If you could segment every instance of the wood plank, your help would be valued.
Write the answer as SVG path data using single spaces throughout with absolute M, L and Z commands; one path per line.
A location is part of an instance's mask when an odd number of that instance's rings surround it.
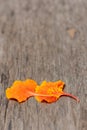
M 86 0 L 80 1 L 82 0 L 53 0 L 24 0 L 14 0 L 16 1 L 8 0 L 0 0 L 0 80 L 0 130 L 64 130 L 87 130 L 87 35 L 87 2 Z M 79 97 L 81 103 L 78 103 L 72 99 L 67 97 L 61 97 L 57 102 L 50 104 L 45 104 L 36 102 L 33 97 L 25 102 L 20 104 L 15 101 L 8 101 L 5 96 L 5 92 L 6 88 L 12 84 L 16 79 L 24 80 L 28 78 L 31 78 L 35 80 L 40 84 L 44 80 L 51 81 L 55 81 L 60 79 L 64 81 L 66 84 L 65 90 Z M 72 29 L 76 29 L 75 37 L 71 38 L 66 30 Z

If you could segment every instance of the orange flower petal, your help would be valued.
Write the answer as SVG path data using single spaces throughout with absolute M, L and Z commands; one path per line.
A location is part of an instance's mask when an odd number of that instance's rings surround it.
M 60 81 L 53 82 L 49 82 L 43 81 L 41 85 L 36 87 L 35 91 L 36 90 L 35 92 L 39 94 L 42 94 L 42 96 L 35 96 L 35 99 L 40 102 L 41 102 L 45 101 L 49 103 L 54 102 L 59 98 L 59 97 L 64 95 L 65 96 L 69 96 L 77 100 L 78 102 L 78 99 L 74 96 L 70 94 L 63 92 L 64 85 L 65 83 L 63 81 L 59 80 Z
M 34 95 L 33 94 L 32 92 L 36 91 L 35 90 L 36 85 L 37 87 L 37 83 L 33 80 L 27 79 L 29 80 L 23 81 L 15 81 L 11 87 L 6 89 L 6 97 L 9 99 L 15 99 L 19 101 L 17 102 L 22 102 L 26 100 L 28 98 Z

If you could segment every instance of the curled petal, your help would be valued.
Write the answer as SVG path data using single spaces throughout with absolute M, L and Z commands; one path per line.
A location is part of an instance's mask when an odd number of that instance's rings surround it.
M 40 102 L 47 101 L 45 102 L 51 103 L 57 101 L 57 98 L 58 100 L 60 96 L 68 96 L 73 98 L 78 101 L 79 101 L 78 98 L 72 95 L 65 92 L 63 92 L 63 90 L 65 83 L 63 81 L 59 80 L 60 81 L 53 82 L 49 82 L 43 81 L 41 85 L 36 87 L 36 91 L 35 92 L 39 94 L 42 94 L 42 96 L 35 96 L 35 99 Z

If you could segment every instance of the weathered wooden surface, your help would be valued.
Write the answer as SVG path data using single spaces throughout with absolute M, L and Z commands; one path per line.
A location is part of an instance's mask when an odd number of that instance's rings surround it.
M 0 83 L 0 130 L 64 130 L 87 130 L 87 16 L 87 0 L 0 0 Z M 66 84 L 65 90 L 79 97 L 80 99 L 80 103 L 76 103 L 73 99 L 67 97 L 63 97 L 55 103 L 51 104 L 41 104 L 37 102 L 32 98 L 21 104 L 20 104 L 15 101 L 8 101 L 5 96 L 5 89 L 12 84 L 14 80 L 19 79 L 24 80 L 27 78 L 31 78 L 36 80 L 40 84 L 44 79 L 48 81 L 54 81 L 59 79 L 63 80 Z M 74 38 L 72 38 L 68 35 L 67 30 L 69 28 L 75 28 L 77 31 Z

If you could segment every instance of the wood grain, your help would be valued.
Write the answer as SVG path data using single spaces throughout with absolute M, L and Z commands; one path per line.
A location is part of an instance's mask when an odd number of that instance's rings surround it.
M 87 130 L 87 16 L 87 1 L 85 0 L 39 0 L 0 0 L 0 130 L 64 130 Z M 8 101 L 5 96 L 5 92 L 6 88 L 12 84 L 16 79 L 24 80 L 28 78 L 31 78 L 35 80 L 40 84 L 44 80 L 51 81 L 55 81 L 60 79 L 64 81 L 66 84 L 65 90 L 79 97 L 81 103 L 78 103 L 72 99 L 67 97 L 61 97 L 56 103 L 50 104 L 45 104 L 36 102 L 33 98 L 30 99 L 25 102 L 20 104 L 15 101 Z M 74 27 L 77 31 L 74 38 L 72 38 L 68 35 L 67 30 Z

